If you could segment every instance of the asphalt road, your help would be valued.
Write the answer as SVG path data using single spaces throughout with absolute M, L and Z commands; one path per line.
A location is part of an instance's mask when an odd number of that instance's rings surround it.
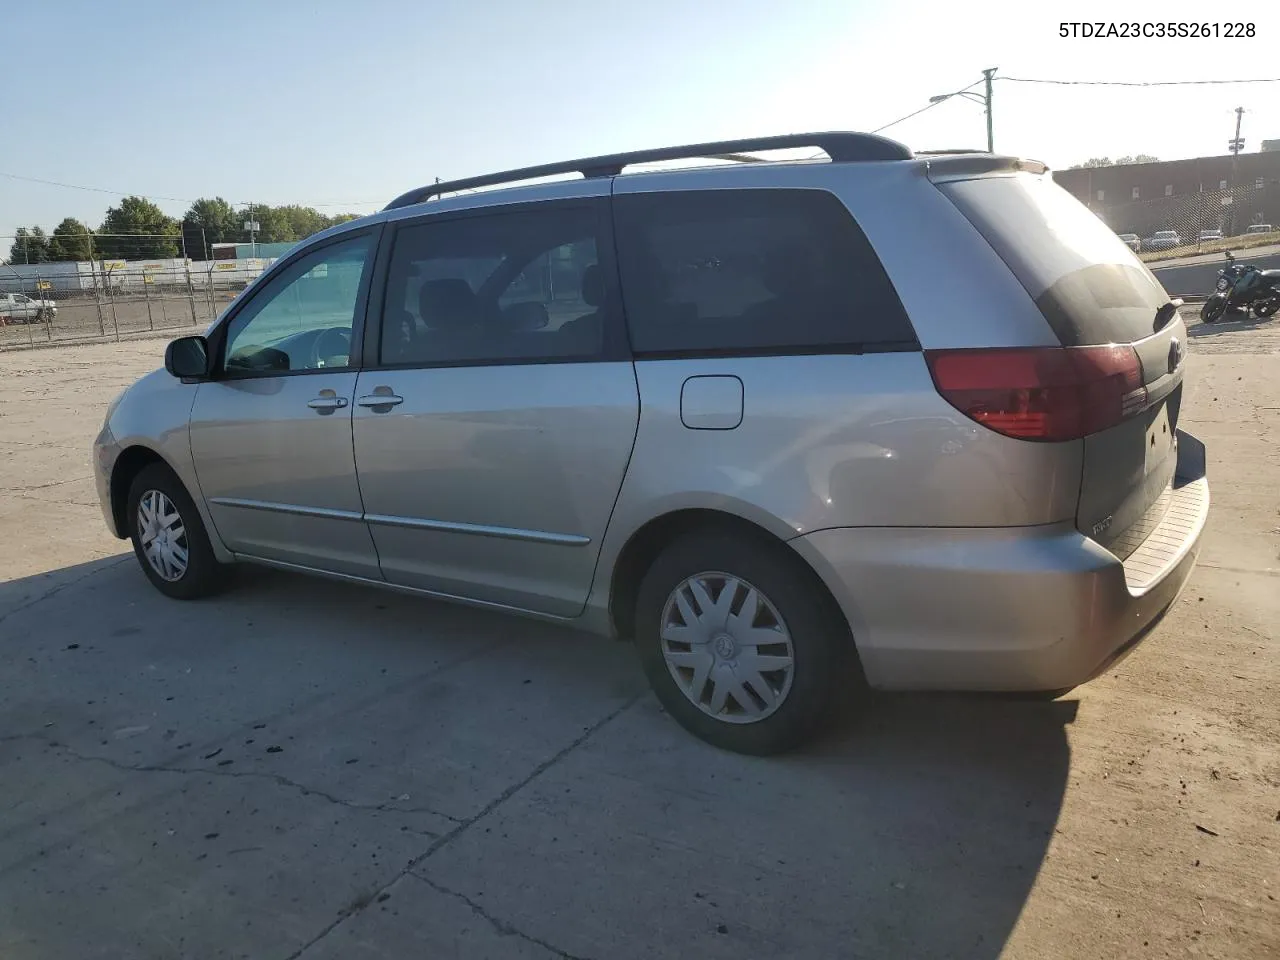
M 1149 267 L 1170 294 L 1176 297 L 1199 296 L 1204 297 L 1213 292 L 1218 273 L 1226 261 L 1222 253 L 1200 257 L 1182 258 L 1173 262 L 1160 262 Z M 1280 269 L 1280 248 L 1259 248 L 1260 253 L 1249 251 L 1237 257 L 1238 262 L 1255 264 L 1259 269 Z
M 662 714 L 626 647 L 535 624 L 364 589 L 245 568 L 230 592 L 197 605 L 167 601 L 148 585 L 124 546 L 105 533 L 85 462 L 106 402 L 122 386 L 159 362 L 163 340 L 27 351 L 0 355 L 0 778 L 0 955 L 7 960 L 248 957 L 269 958 L 839 958 L 1280 957 L 1280 593 L 1280 485 L 1280 339 L 1271 326 L 1194 327 L 1183 425 L 1208 443 L 1215 503 L 1198 569 L 1165 623 L 1114 671 L 1055 703 L 976 698 L 886 697 L 803 753 L 775 759 L 742 758 L 701 745 Z

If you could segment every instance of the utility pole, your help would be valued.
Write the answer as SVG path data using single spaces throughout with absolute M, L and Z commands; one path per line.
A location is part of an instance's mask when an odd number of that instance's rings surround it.
M 993 78 L 998 68 L 988 68 L 983 70 L 985 85 L 985 101 L 987 136 L 987 153 L 994 153 L 992 105 L 993 93 Z
M 987 139 L 987 153 L 994 153 L 993 122 L 992 111 L 993 89 L 993 80 L 998 68 L 988 68 L 983 70 L 985 88 L 982 96 L 971 90 L 972 84 L 962 90 L 930 97 L 928 102 L 932 105 L 959 96 L 982 104 L 985 108 Z
M 1233 234 L 1236 230 L 1237 213 L 1234 202 L 1236 189 L 1239 182 L 1238 165 L 1238 156 L 1245 142 L 1240 136 L 1242 116 L 1245 111 L 1243 107 L 1236 107 L 1236 118 L 1235 137 L 1231 140 L 1230 145 L 1232 156 L 1230 192 L 1231 211 L 1228 215 L 1229 229 Z

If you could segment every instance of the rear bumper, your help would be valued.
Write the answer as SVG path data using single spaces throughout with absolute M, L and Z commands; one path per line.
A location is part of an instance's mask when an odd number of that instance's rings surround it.
M 791 541 L 826 581 L 849 620 L 868 681 L 878 688 L 992 691 L 1040 691 L 1066 689 L 1091 679 L 1125 654 L 1151 631 L 1179 594 L 1193 568 L 1210 505 L 1202 444 L 1179 432 L 1179 464 L 1166 517 L 1124 563 L 1070 524 L 1016 528 L 830 528 Z

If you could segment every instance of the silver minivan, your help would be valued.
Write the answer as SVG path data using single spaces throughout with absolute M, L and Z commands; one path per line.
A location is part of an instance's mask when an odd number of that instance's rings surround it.
M 206 333 L 171 342 L 162 369 L 139 380 L 110 405 L 93 457 L 107 525 L 132 543 L 144 573 L 164 595 L 190 600 L 216 590 L 233 562 L 259 563 L 552 620 L 631 640 L 657 696 L 678 722 L 713 744 L 754 754 L 782 750 L 812 735 L 837 702 L 865 698 L 868 688 L 1058 693 L 1090 679 L 1127 651 L 1166 613 L 1190 573 L 1210 504 L 1202 446 L 1178 430 L 1187 332 L 1176 302 L 1121 240 L 1031 161 L 982 154 L 917 157 L 900 144 L 867 134 L 833 133 L 718 143 L 593 158 L 418 188 L 376 214 L 315 235 L 271 266 Z M 828 160 L 759 161 L 764 150 L 816 146 Z M 721 164 L 625 173 L 633 165 L 697 157 Z

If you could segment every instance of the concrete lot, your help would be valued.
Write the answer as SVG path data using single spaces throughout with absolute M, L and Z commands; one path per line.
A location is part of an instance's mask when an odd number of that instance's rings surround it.
M 890 697 L 800 755 L 765 760 L 720 753 L 692 739 L 660 713 L 626 647 L 508 618 L 252 569 L 219 599 L 189 606 L 166 600 L 147 584 L 124 545 L 106 535 L 89 479 L 88 448 L 110 396 L 161 358 L 161 339 L 0 355 L 0 922 L 0 955 L 7 959 L 165 957 L 765 958 L 770 957 L 1280 957 L 1280 337 L 1275 324 L 1196 328 L 1183 425 L 1207 442 L 1215 504 L 1198 570 L 1163 626 L 1113 672 L 1056 702 Z

